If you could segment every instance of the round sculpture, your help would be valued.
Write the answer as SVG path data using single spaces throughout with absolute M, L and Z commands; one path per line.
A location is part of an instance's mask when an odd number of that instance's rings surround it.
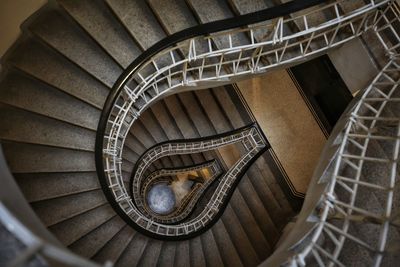
M 148 205 L 153 212 L 163 215 L 168 214 L 173 211 L 175 204 L 175 195 L 172 189 L 166 184 L 157 184 L 150 189 L 148 194 L 147 197 L 147 201 Z

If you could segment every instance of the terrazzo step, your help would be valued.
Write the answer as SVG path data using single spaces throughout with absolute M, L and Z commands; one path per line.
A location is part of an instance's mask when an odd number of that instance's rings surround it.
M 73 97 L 45 84 L 16 72 L 12 71 L 0 82 L 0 96 L 1 102 L 19 108 L 48 117 L 53 118 L 86 128 L 93 130 L 97 130 L 97 125 L 100 114 L 99 110 Z
M 242 15 L 255 12 L 274 6 L 274 4 L 268 2 L 272 2 L 273 1 L 259 0 L 254 0 L 250 1 L 244 0 L 229 0 L 226 2 L 228 2 L 231 8 L 235 13 L 237 15 Z
M 106 222 L 98 227 L 94 229 L 89 233 L 85 235 L 78 240 L 71 244 L 69 247 L 72 251 L 84 257 L 89 258 L 93 257 L 96 253 L 114 237 L 126 224 L 120 217 L 116 215 Z
M 214 236 L 212 230 L 209 230 L 205 232 L 199 237 L 201 238 L 202 248 L 205 256 L 205 265 L 208 266 L 223 266 L 224 264 L 222 260 L 220 252 Z
M 88 33 L 94 39 L 125 69 L 136 57 L 140 55 L 141 51 L 124 27 L 114 15 L 105 2 L 101 1 L 94 1 L 86 0 L 82 1 L 64 0 L 58 0 L 59 5 L 67 11 Z
M 103 263 L 110 260 L 113 264 L 117 261 L 126 248 L 130 243 L 134 237 L 136 233 L 129 225 L 125 225 L 122 229 L 105 244 L 92 258 L 95 262 Z
M 157 266 L 163 267 L 174 266 L 175 266 L 175 257 L 177 245 L 177 242 L 168 241 L 164 241 L 161 249 L 160 254 L 158 258 Z
M 34 173 L 57 172 L 69 172 L 96 171 L 94 159 L 94 154 L 90 152 L 81 151 L 61 148 L 57 148 L 39 145 L 27 144 L 4 141 L 2 145 L 5 156 L 6 154 L 7 161 L 12 173 Z M 22 165 L 21 162 L 27 163 Z
M 194 92 L 186 92 L 178 95 L 186 111 L 190 115 L 195 126 L 201 137 L 211 136 L 216 134 L 215 130 L 206 114 L 205 108 L 201 105 L 197 96 Z
M 174 119 L 184 139 L 188 139 L 200 137 L 200 136 L 195 127 L 194 126 L 193 122 L 190 117 L 185 111 L 182 107 L 182 103 L 181 102 L 177 97 L 175 94 L 164 99 L 164 101 L 169 112 Z
M 235 247 L 244 266 L 255 266 L 259 264 L 260 260 L 257 254 L 254 249 L 253 245 L 249 239 L 244 229 L 245 225 L 241 225 L 241 224 L 233 210 L 232 205 L 228 204 L 221 218 L 232 241 Z
M 208 118 L 216 132 L 218 134 L 230 131 L 232 129 L 226 120 L 225 114 L 224 113 L 219 104 L 214 97 L 211 91 L 209 90 L 200 90 L 194 92 L 198 98 L 202 107 L 206 112 L 206 114 Z
M 64 245 L 68 246 L 101 225 L 106 222 L 110 219 L 116 214 L 109 204 L 104 205 L 100 206 L 86 212 L 78 215 L 48 228 L 59 240 Z
M 76 126 L 72 125 L 53 119 L 9 106 L 8 105 L 0 104 L 0 112 L 2 115 L 0 126 L 0 139 L 19 142 L 45 145 L 68 148 L 87 151 L 94 151 L 95 132 Z
M 177 242 L 176 248 L 174 265 L 178 267 L 183 267 L 190 266 L 191 262 L 190 261 L 190 247 L 189 240 L 185 240 L 183 241 Z
M 161 252 L 162 247 L 164 242 L 159 240 L 153 239 L 151 239 L 147 244 L 145 249 L 140 260 L 138 264 L 138 266 L 156 266 Z
M 258 177 L 255 179 L 247 174 L 246 173 L 238 185 L 238 189 L 244 200 L 247 205 L 251 211 L 257 224 L 268 242 L 271 249 L 278 240 L 280 235 L 280 232 L 274 222 L 274 216 L 282 216 L 279 213 L 279 207 L 275 207 L 275 209 L 270 212 L 265 207 L 265 203 L 269 201 L 275 201 L 270 198 L 262 198 L 259 196 L 252 183 L 252 180 L 258 180 Z
M 190 262 L 190 266 L 197 267 L 207 266 L 206 265 L 205 258 L 209 255 L 204 254 L 202 245 L 202 241 L 199 235 L 196 237 L 189 240 L 189 247 Z
M 3 62 L 7 65 L 11 65 L 39 80 L 46 84 L 50 85 L 55 88 L 79 99 L 101 110 L 109 92 L 109 88 L 78 66 L 47 46 L 32 38 L 27 38 L 18 42 L 13 47 L 12 51 L 3 57 Z M 87 117 L 84 114 L 79 112 L 83 118 Z M 86 110 L 87 114 L 93 113 Z M 76 112 L 80 111 L 77 107 Z M 41 99 L 37 97 L 37 100 Z M 78 122 L 81 120 L 75 120 Z
M 229 18 L 234 17 L 234 15 L 230 9 L 229 5 L 224 1 L 218 1 L 208 0 L 200 1 L 190 0 L 186 0 L 186 2 L 190 7 L 196 15 L 197 19 L 200 23 L 206 23 Z M 241 44 L 249 43 L 249 39 L 245 34 L 241 33 L 236 34 L 232 35 L 232 42 L 233 46 L 243 45 Z M 213 38 L 214 42 L 219 49 L 226 48 L 230 47 L 229 40 L 226 38 Z
M 28 202 L 35 202 L 75 194 L 89 191 L 97 189 L 100 189 L 100 186 L 96 172 L 80 172 L 75 173 L 37 173 L 13 174 L 17 182 Z M 42 189 L 46 187 L 46 191 Z
M 75 23 L 61 14 L 58 10 L 43 10 L 41 15 L 37 17 L 34 21 L 27 23 L 24 27 L 42 41 L 52 47 L 59 52 L 95 77 L 106 85 L 111 87 L 122 73 L 122 68 L 92 39 Z
M 244 199 L 239 190 L 235 190 L 230 200 L 230 204 L 245 232 L 254 248 L 255 251 L 259 259 L 262 260 L 268 257 L 272 252 L 272 248 L 273 244 L 270 245 L 267 240 L 260 228 L 252 213 Z
M 109 6 L 131 34 L 138 44 L 142 50 L 145 50 L 166 36 L 150 9 L 146 4 L 145 1 L 112 0 L 111 0 L 106 0 Z
M 226 230 L 225 226 L 222 220 L 220 219 L 214 225 L 211 229 L 215 238 L 224 266 L 243 266 L 242 262 L 229 234 Z
M 31 205 L 39 217 L 42 221 L 47 227 L 56 224 L 73 217 L 99 206 L 104 205 L 107 201 L 101 189 L 97 189 L 92 191 L 74 194 L 66 196 L 31 203 Z
M 149 242 L 149 238 L 141 234 L 137 233 L 136 234 L 129 244 L 115 263 L 115 266 L 118 267 L 133 266 L 137 266 L 142 256 L 148 242 Z

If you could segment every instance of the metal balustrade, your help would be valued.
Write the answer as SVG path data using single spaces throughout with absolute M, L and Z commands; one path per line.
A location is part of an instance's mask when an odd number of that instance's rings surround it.
M 305 12 L 297 16 L 286 18 L 279 18 L 245 28 L 237 28 L 205 36 L 199 36 L 182 41 L 161 51 L 147 61 L 126 73 L 117 86 L 118 89 L 111 100 L 113 104 L 104 125 L 99 124 L 99 129 L 105 129 L 102 139 L 102 163 L 108 185 L 120 209 L 136 224 L 150 232 L 168 236 L 179 236 L 193 232 L 205 222 L 204 218 L 182 229 L 168 228 L 150 221 L 140 214 L 128 194 L 122 179 L 122 156 L 126 135 L 140 114 L 158 99 L 181 90 L 197 89 L 211 85 L 227 83 L 252 75 L 263 73 L 274 68 L 296 64 L 325 52 L 354 38 L 359 36 L 364 32 L 375 27 L 380 19 L 381 10 L 393 1 L 387 0 L 370 1 L 370 2 L 358 8 L 340 9 L 348 1 L 336 1 Z M 184 152 L 193 153 L 197 147 L 189 147 L 185 144 L 180 144 L 173 148 L 162 145 L 142 158 L 143 165 L 138 167 L 135 174 L 140 177 L 147 163 L 154 158 Z M 319 15 L 330 13 L 332 18 L 322 22 L 317 19 Z M 239 42 L 238 36 L 243 34 L 250 37 Z M 140 190 L 134 187 L 133 196 L 135 200 Z M 384 21 L 382 27 L 389 27 L 390 21 Z M 296 32 L 288 31 L 294 24 L 297 28 Z M 197 144 L 200 150 L 205 142 Z M 213 43 L 219 43 L 218 48 L 213 47 Z M 221 198 L 225 191 L 223 191 L 217 198 Z M 184 53 L 183 58 L 176 55 Z M 234 171 L 226 175 L 233 176 Z M 248 156 L 255 153 L 249 151 Z M 214 204 L 210 210 L 218 206 Z M 262 32 L 263 38 L 258 38 Z
M 223 206 L 230 195 L 242 173 L 256 157 L 267 148 L 267 143 L 257 124 L 255 124 L 230 132 L 206 138 L 169 142 L 159 144 L 145 152 L 138 161 L 135 167 L 132 182 L 132 199 L 128 194 L 125 187 L 115 182 L 116 178 L 109 182 L 115 198 L 119 205 L 134 223 L 133 227 L 140 227 L 141 231 L 146 231 L 151 234 L 166 237 L 182 237 L 189 236 L 203 229 L 211 223 L 222 210 Z M 187 221 L 173 225 L 157 222 L 153 217 L 148 216 L 137 207 L 144 206 L 141 194 L 141 186 L 144 182 L 144 174 L 150 165 L 157 160 L 163 157 L 171 155 L 188 154 L 202 152 L 212 150 L 227 145 L 244 142 L 249 141 L 244 155 L 226 172 L 220 180 L 217 187 L 208 203 L 196 217 Z M 182 216 L 178 216 L 173 219 L 175 222 L 180 220 Z M 198 192 L 197 196 L 200 196 L 202 192 Z
M 222 174 L 223 170 L 217 160 L 213 160 L 205 163 L 187 167 L 167 169 L 162 169 L 155 171 L 143 179 L 144 183 L 141 187 L 141 191 L 138 197 L 139 202 L 134 198 L 136 205 L 140 211 L 149 216 L 155 221 L 161 223 L 175 223 L 184 219 L 191 213 L 198 200 L 202 195 L 202 194 L 214 180 Z M 196 184 L 194 188 L 183 198 L 182 202 L 178 208 L 170 214 L 166 215 L 155 214 L 148 206 L 146 201 L 147 192 L 149 191 L 149 187 L 155 184 L 157 180 L 164 177 L 162 176 L 169 176 L 204 170 L 204 168 L 208 170 L 211 176 L 202 184 Z

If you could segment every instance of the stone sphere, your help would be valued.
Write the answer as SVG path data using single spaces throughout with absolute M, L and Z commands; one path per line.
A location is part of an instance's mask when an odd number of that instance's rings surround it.
M 148 205 L 152 211 L 158 214 L 163 215 L 170 213 L 173 209 L 175 205 L 175 195 L 173 191 L 168 185 L 164 184 L 157 184 L 150 189 L 147 196 L 147 201 Z

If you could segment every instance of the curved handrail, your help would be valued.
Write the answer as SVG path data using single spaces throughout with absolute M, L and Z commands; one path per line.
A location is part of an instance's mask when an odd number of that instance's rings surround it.
M 123 86 L 115 97 L 115 102 L 108 114 L 109 118 L 100 120 L 96 144 L 96 167 L 105 193 L 115 209 L 127 220 L 135 212 L 121 177 L 122 153 L 126 135 L 131 126 L 140 114 L 157 99 L 169 93 L 174 89 L 190 84 L 194 85 L 198 82 L 214 80 L 227 83 L 231 77 L 264 72 L 274 67 L 280 67 L 286 64 L 294 64 L 332 48 L 358 36 L 371 27 L 370 22 L 375 22 L 377 8 L 389 2 L 390 0 L 373 1 L 354 11 L 343 14 L 337 13 L 339 1 L 325 5 L 318 10 L 314 10 L 295 18 L 284 19 L 280 18 L 275 22 L 260 26 L 252 26 L 246 29 L 234 30 L 222 33 L 229 41 L 228 47 L 214 50 L 211 44 L 212 38 L 221 38 L 220 34 L 191 40 L 159 53 L 148 62 L 143 63 L 133 71 L 126 73 Z M 322 10 L 336 12 L 336 17 L 329 21 L 311 28 L 307 22 L 298 33 L 288 34 L 283 31 L 284 26 L 298 19 L 303 19 L 306 23 L 309 16 Z M 247 32 L 251 37 L 250 43 L 243 45 L 235 46 L 232 42 L 232 35 Z M 271 32 L 266 41 L 257 41 L 254 37 L 254 31 L 263 27 Z M 174 55 L 174 51 L 185 48 L 188 52 L 188 57 L 178 62 Z M 207 52 L 197 53 L 196 46 L 196 41 L 201 41 L 209 46 Z M 162 69 L 159 64 L 163 62 L 163 57 L 167 57 L 172 63 Z M 228 74 L 223 74 L 224 66 L 232 66 Z M 199 58 L 201 64 L 193 67 L 189 64 L 195 64 Z M 196 78 L 188 76 L 192 73 L 200 76 Z M 208 74 L 211 69 L 211 78 L 202 76 Z M 138 223 L 142 218 L 133 219 Z M 152 225 L 148 222 L 146 228 Z M 231 57 L 238 57 L 234 61 Z M 108 192 L 108 186 L 112 192 Z M 172 68 L 178 67 L 177 71 Z
M 136 204 L 141 211 L 143 211 L 149 215 L 157 222 L 170 224 L 179 222 L 186 218 L 192 211 L 197 202 L 197 200 L 201 197 L 203 193 L 214 180 L 222 174 L 222 170 L 221 167 L 216 159 L 199 164 L 185 167 L 177 168 L 161 169 L 156 171 L 152 173 L 144 179 L 144 183 L 141 187 L 140 197 L 143 199 L 142 204 L 143 202 L 142 208 Z M 179 207 L 174 211 L 170 214 L 164 215 L 160 215 L 153 212 L 148 206 L 146 202 L 147 197 L 146 196 L 149 190 L 149 186 L 151 186 L 155 180 L 156 180 L 161 176 L 168 176 L 174 174 L 179 174 L 202 170 L 206 168 L 209 170 L 211 175 L 203 184 L 196 184 L 196 188 L 189 192 L 183 199 Z

